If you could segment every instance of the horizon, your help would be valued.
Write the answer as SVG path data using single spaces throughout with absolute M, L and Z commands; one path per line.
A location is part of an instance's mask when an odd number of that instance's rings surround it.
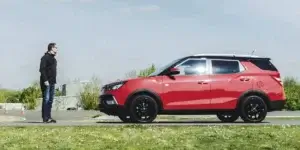
M 58 86 L 77 79 L 84 80 L 89 80 L 94 76 L 98 77 L 103 83 L 125 78 L 125 74 L 133 70 L 140 70 L 148 67 L 152 64 L 159 67 L 181 57 L 202 53 L 222 53 L 249 54 L 256 49 L 254 55 L 270 57 L 275 66 L 279 69 L 282 77 L 289 76 L 299 78 L 300 74 L 295 68 L 300 68 L 299 53 L 300 26 L 300 1 L 293 0 L 289 1 L 268 0 L 264 1 L 255 0 L 251 1 L 205 1 L 191 0 L 187 1 L 171 0 L 160 1 L 156 0 L 148 1 L 142 0 L 138 1 L 132 0 L 51 0 L 36 1 L 30 0 L 23 2 L 12 0 L 2 0 L 0 4 L 2 22 L 0 26 L 2 46 L 0 58 L 1 67 L 0 82 L 0 88 L 9 89 L 20 89 L 25 88 L 34 81 L 39 79 L 39 62 L 47 47 L 48 43 L 53 42 L 57 43 L 58 49 L 57 59 L 58 63 Z

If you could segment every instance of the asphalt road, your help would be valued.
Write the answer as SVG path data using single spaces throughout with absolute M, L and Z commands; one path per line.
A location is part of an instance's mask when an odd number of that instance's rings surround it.
M 53 111 L 53 118 L 57 119 L 58 122 L 55 124 L 45 124 L 41 122 L 41 111 L 25 111 L 25 115 L 20 111 L 8 111 L 6 114 L 4 111 L 0 111 L 0 116 L 8 116 L 23 117 L 27 119 L 25 120 L 20 119 L 16 121 L 10 122 L 0 122 L 0 126 L 39 126 L 43 125 L 52 126 L 110 126 L 131 125 L 127 123 L 122 123 L 118 118 L 114 117 L 106 116 L 102 116 L 98 118 L 92 118 L 92 117 L 101 113 L 94 111 Z M 199 115 L 195 116 L 184 116 L 184 119 L 172 121 L 155 121 L 152 123 L 145 125 L 168 126 L 176 126 L 191 125 L 195 126 L 218 125 L 300 125 L 300 111 L 287 112 L 283 111 L 281 112 L 273 112 L 269 113 L 265 121 L 261 123 L 253 124 L 245 123 L 240 119 L 234 123 L 222 123 L 214 116 L 210 116 L 213 118 L 205 119 L 199 119 Z M 198 120 L 194 119 L 198 117 Z
M 94 116 L 100 114 L 100 112 L 96 111 L 52 111 L 52 117 L 58 120 L 67 120 L 65 121 L 72 120 L 82 120 L 89 119 Z M 34 111 L 28 110 L 24 111 L 24 115 L 20 110 L 16 110 L 8 111 L 5 113 L 5 111 L 1 110 L 0 113 L 0 115 L 15 116 L 25 117 L 27 119 L 25 120 L 36 121 L 41 121 L 41 111 Z
M 300 120 L 283 120 L 279 119 L 269 120 L 268 119 L 261 123 L 252 124 L 248 123 L 243 123 L 242 121 L 238 121 L 234 123 L 222 123 L 219 121 L 165 121 L 149 123 L 150 124 L 145 124 L 143 125 L 154 126 L 198 126 L 219 125 L 232 125 L 230 126 L 237 125 L 249 125 L 253 126 L 258 125 L 300 125 Z M 46 124 L 42 123 L 39 121 L 26 121 L 12 122 L 8 122 L 0 123 L 0 126 L 115 126 L 134 125 L 127 123 L 123 123 L 119 121 L 115 121 L 107 122 L 103 121 L 103 122 L 95 120 L 83 121 L 69 121 L 61 120 L 56 123 Z

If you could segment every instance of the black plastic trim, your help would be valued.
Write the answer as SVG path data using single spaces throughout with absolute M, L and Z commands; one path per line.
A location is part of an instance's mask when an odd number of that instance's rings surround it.
M 269 110 L 272 111 L 279 111 L 283 109 L 284 109 L 285 103 L 286 105 L 286 100 L 272 100 L 274 101 L 270 101 L 270 106 Z
M 106 106 L 102 104 L 99 104 L 98 107 L 99 107 L 99 111 L 107 115 L 111 115 L 116 116 L 119 114 L 122 114 L 125 110 L 125 108 L 123 106 L 119 105 L 113 105 L 109 107 Z
M 243 99 L 244 98 L 248 95 L 255 95 L 262 96 L 262 97 L 265 101 L 267 105 L 268 109 L 270 106 L 270 100 L 268 95 L 264 92 L 260 90 L 255 90 L 251 89 L 246 91 L 240 96 L 240 97 L 237 103 L 236 108 L 239 108 L 240 104 L 240 103 Z
M 207 115 L 216 114 L 222 112 L 232 112 L 236 110 L 234 109 L 216 109 L 212 110 L 210 109 L 194 110 L 187 110 L 182 109 L 178 110 L 161 110 L 163 111 L 159 112 L 160 116 L 161 114 L 164 115 Z
M 99 98 L 100 98 L 98 106 L 100 112 L 104 113 L 108 115 L 117 115 L 121 113 L 123 113 L 124 109 L 125 109 L 124 106 L 116 104 L 108 105 L 104 102 L 109 99 L 109 100 L 113 99 L 117 102 L 113 95 L 109 94 L 103 94 L 105 95 L 100 95 Z

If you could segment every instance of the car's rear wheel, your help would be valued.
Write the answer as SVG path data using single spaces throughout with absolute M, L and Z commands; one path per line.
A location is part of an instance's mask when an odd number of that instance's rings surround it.
M 244 100 L 242 100 L 240 107 L 240 113 L 241 118 L 245 121 L 243 122 L 256 123 L 262 122 L 265 118 L 267 114 L 267 106 L 263 99 L 264 98 L 254 95 L 246 97 Z
M 222 121 L 223 122 L 235 122 L 239 117 L 239 115 L 235 112 L 219 112 L 221 113 L 217 113 L 217 115 L 218 119 Z
M 158 111 L 158 106 L 154 98 L 148 95 L 136 95 L 138 96 L 134 96 L 132 100 L 129 108 L 132 121 L 138 123 L 148 123 L 152 122 L 156 118 Z

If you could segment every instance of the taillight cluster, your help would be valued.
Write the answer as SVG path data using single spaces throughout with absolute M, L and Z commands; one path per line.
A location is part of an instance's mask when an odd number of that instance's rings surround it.
M 278 76 L 272 76 L 275 80 L 276 81 L 281 85 L 283 86 L 283 81 L 281 79 L 280 75 L 276 75 Z

